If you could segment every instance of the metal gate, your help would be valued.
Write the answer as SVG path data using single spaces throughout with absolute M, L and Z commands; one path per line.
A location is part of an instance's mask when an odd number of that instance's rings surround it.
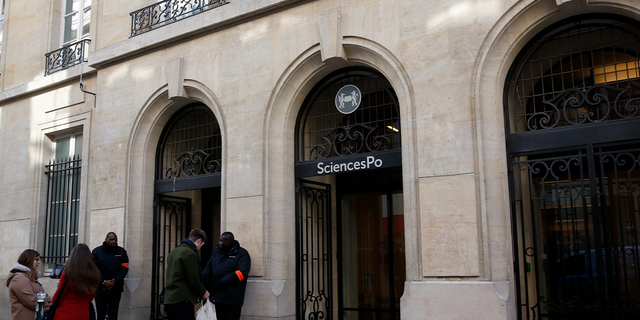
M 298 179 L 296 189 L 296 285 L 297 319 L 318 320 L 333 320 L 332 251 L 331 191 L 330 185 Z
M 186 238 L 190 230 L 191 218 L 191 199 L 157 195 L 154 203 L 153 254 L 152 276 L 151 319 L 167 319 L 168 317 L 164 310 L 163 305 L 165 274 L 166 269 L 165 260 L 172 249 L 180 245 L 182 239 Z
M 626 146 L 596 147 L 589 145 L 570 151 L 533 155 L 510 157 L 511 196 L 515 263 L 520 318 L 527 319 L 638 319 L 640 315 L 640 279 L 637 274 L 640 263 L 640 234 L 638 227 L 640 220 L 640 143 L 633 143 Z

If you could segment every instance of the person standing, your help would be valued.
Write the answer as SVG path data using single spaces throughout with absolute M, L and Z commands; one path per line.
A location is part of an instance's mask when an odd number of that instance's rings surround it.
M 42 286 L 38 281 L 40 273 L 37 269 L 40 263 L 40 254 L 36 251 L 31 249 L 27 249 L 20 254 L 18 259 L 18 263 L 14 265 L 7 278 L 6 284 L 9 289 L 9 294 L 11 306 L 11 319 L 16 320 L 33 320 L 35 316 L 35 311 L 37 304 L 37 293 L 45 291 Z M 45 311 L 48 310 L 51 304 L 51 297 L 47 295 L 44 306 Z
M 93 309 L 92 301 L 100 283 L 101 275 L 95 264 L 89 247 L 85 244 L 79 242 L 71 251 L 67 262 L 63 270 L 52 304 L 59 303 L 53 320 L 85 320 L 90 318 L 90 309 Z
M 194 312 L 194 305 L 200 301 L 200 298 L 205 299 L 209 298 L 209 293 L 205 288 L 201 282 L 200 273 L 200 264 L 198 255 L 198 251 L 207 241 L 206 233 L 200 229 L 195 229 L 190 232 L 188 239 L 182 240 L 181 244 L 170 252 L 167 258 L 165 290 L 163 303 L 170 320 L 191 320 L 195 319 Z
M 243 305 L 246 288 L 248 274 L 251 266 L 251 259 L 249 253 L 235 240 L 234 235 L 230 232 L 224 232 L 220 237 L 219 242 L 206 265 L 202 275 L 208 289 L 211 294 L 209 298 L 215 305 L 218 320 L 236 320 L 240 319 L 242 305 Z
M 105 240 L 101 246 L 95 248 L 92 253 L 95 262 L 101 274 L 101 283 L 96 293 L 95 299 L 98 319 L 103 320 L 108 311 L 109 320 L 118 320 L 118 311 L 124 284 L 124 279 L 129 269 L 129 261 L 126 250 L 118 245 L 118 240 L 117 235 L 113 232 L 109 232 L 106 236 Z

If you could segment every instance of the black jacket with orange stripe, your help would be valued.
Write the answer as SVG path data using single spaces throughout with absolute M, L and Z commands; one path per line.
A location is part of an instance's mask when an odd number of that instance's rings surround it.
M 214 303 L 218 303 L 236 305 L 243 305 L 248 274 L 251 266 L 251 259 L 249 253 L 244 248 L 240 247 L 239 241 L 234 241 L 228 250 L 223 250 L 216 246 L 202 273 L 202 277 L 205 282 L 205 285 L 210 294 L 209 300 Z
M 114 294 L 123 292 L 124 280 L 129 269 L 128 265 L 129 261 L 127 253 L 125 249 L 119 246 L 111 247 L 103 241 L 103 245 L 95 248 L 92 252 L 96 265 L 100 271 L 103 279 L 100 281 L 115 279 L 115 286 L 108 291 L 103 285 L 99 286 L 96 294 Z

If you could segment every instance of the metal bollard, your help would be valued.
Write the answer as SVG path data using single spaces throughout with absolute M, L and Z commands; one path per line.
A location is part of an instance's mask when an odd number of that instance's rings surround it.
M 37 303 L 35 315 L 35 320 L 44 320 L 44 308 L 45 300 L 46 296 L 47 296 L 45 292 L 40 292 L 38 293 L 37 294 Z

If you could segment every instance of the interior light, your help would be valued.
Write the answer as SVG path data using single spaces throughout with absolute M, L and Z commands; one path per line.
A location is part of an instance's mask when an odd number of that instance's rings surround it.
M 394 127 L 390 125 L 388 125 L 387 128 L 395 132 L 399 132 L 399 129 Z
M 640 77 L 639 72 L 639 61 L 635 60 L 606 66 L 602 67 L 598 67 L 593 69 L 595 81 L 596 84 L 608 83 L 613 82 L 636 78 Z

